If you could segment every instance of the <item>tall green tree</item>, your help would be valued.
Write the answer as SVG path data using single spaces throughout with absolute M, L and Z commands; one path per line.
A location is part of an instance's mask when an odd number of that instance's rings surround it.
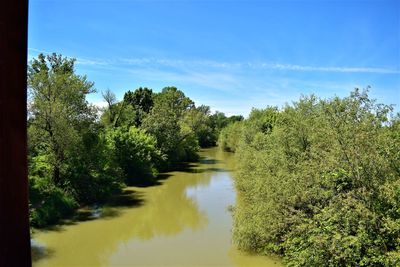
M 56 54 L 45 56 L 41 54 L 30 62 L 28 70 L 29 102 L 28 135 L 29 185 L 30 189 L 31 223 L 36 226 L 43 226 L 50 223 L 54 223 L 73 212 L 79 205 L 103 201 L 121 188 L 122 183 L 116 172 L 109 163 L 109 153 L 102 130 L 102 126 L 97 122 L 97 109 L 87 103 L 86 97 L 89 93 L 94 92 L 93 83 L 88 81 L 85 76 L 80 76 L 75 73 L 74 66 L 75 60 L 66 58 Z
M 157 145 L 165 159 L 163 168 L 171 168 L 179 162 L 189 160 L 196 158 L 196 153 L 198 146 L 196 138 L 193 131 L 189 128 L 182 127 L 182 121 L 185 115 L 188 112 L 195 107 L 194 102 L 184 95 L 184 93 L 175 87 L 166 87 L 159 93 L 154 96 L 154 105 L 150 112 L 145 118 L 143 122 L 143 126 L 146 131 L 157 138 Z
M 137 127 L 140 126 L 145 115 L 149 113 L 154 104 L 153 98 L 153 94 L 152 90 L 146 87 L 142 88 L 142 87 L 137 88 L 134 92 L 129 91 L 124 94 L 124 98 L 123 101 L 128 104 L 130 104 L 133 109 L 135 113 L 135 123 Z
M 61 185 L 65 182 L 63 179 L 63 174 L 66 169 L 65 163 L 73 150 L 78 148 L 80 144 L 81 138 L 80 134 L 84 128 L 95 120 L 96 116 L 96 112 L 94 108 L 89 105 L 85 98 L 87 94 L 94 92 L 94 84 L 88 81 L 86 77 L 75 74 L 74 69 L 74 59 L 65 58 L 60 55 L 54 54 L 46 56 L 40 54 L 37 59 L 33 59 L 28 69 L 29 105 L 30 126 L 29 134 L 30 147 L 35 147 L 37 153 L 43 153 L 47 155 L 48 162 L 51 167 L 53 181 L 57 185 Z

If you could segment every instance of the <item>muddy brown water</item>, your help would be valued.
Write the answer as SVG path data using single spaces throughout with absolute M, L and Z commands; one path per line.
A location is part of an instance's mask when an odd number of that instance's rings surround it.
M 217 147 L 200 151 L 201 161 L 184 170 L 163 174 L 163 178 L 158 185 L 146 187 L 128 187 L 122 197 L 112 205 L 96 213 L 91 212 L 87 218 L 47 230 L 36 231 L 33 236 L 34 267 L 61 266 L 243 266 L 247 267 L 254 266 L 266 267 L 281 266 L 279 259 L 247 254 L 236 249 L 231 240 L 232 217 L 228 208 L 235 203 L 236 194 L 233 186 L 232 175 L 234 168 L 233 154 L 221 151 Z

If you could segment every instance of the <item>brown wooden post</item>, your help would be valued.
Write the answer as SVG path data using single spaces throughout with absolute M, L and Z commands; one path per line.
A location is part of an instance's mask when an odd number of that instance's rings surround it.
M 28 204 L 27 161 L 27 131 L 26 127 L 27 111 L 26 104 L 27 40 L 28 0 L 6 0 L 0 2 L 0 266 L 8 267 L 19 266 L 17 267 L 31 266 Z

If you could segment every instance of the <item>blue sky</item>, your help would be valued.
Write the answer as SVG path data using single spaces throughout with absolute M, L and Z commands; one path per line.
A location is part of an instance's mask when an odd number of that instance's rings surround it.
M 69 57 L 77 58 L 77 71 L 95 83 L 98 93 L 88 96 L 91 102 L 101 105 L 102 101 L 100 91 L 110 88 L 120 100 L 125 91 L 145 86 L 157 91 L 166 86 L 177 86 L 198 104 L 204 104 L 229 115 L 238 114 L 247 115 L 253 107 L 261 108 L 270 105 L 280 106 L 312 93 L 321 97 L 346 96 L 355 87 L 364 88 L 371 85 L 371 95 L 380 102 L 397 105 L 396 111 L 400 111 L 400 1 L 322 1 L 304 1 L 208 0 L 184 1 L 86 0 L 30 0 L 28 49 L 29 59 L 41 53 L 57 52 Z

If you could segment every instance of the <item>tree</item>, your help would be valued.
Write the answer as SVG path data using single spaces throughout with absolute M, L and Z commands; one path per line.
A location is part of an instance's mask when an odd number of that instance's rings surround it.
M 192 100 L 185 96 L 183 92 L 174 87 L 166 87 L 159 93 L 154 96 L 154 105 L 149 114 L 143 119 L 143 128 L 147 130 L 148 133 L 156 137 L 157 141 L 157 145 L 166 160 L 165 160 L 163 168 L 171 168 L 179 162 L 189 160 L 196 158 L 197 142 L 191 129 L 183 128 L 181 123 L 186 113 L 195 107 Z
M 92 82 L 87 81 L 86 77 L 77 75 L 74 69 L 74 59 L 65 58 L 60 55 L 54 54 L 47 56 L 40 54 L 37 59 L 33 59 L 29 64 L 28 73 L 29 99 L 28 138 L 29 186 L 30 194 L 31 224 L 37 226 L 43 226 L 47 224 L 56 223 L 59 219 L 72 214 L 78 205 L 104 201 L 108 196 L 120 190 L 122 184 L 114 168 L 109 168 L 108 159 L 109 152 L 102 137 L 102 128 L 97 122 L 97 110 L 86 101 L 86 95 L 94 91 Z M 114 100 L 109 92 L 108 99 L 111 105 Z
M 130 104 L 132 107 L 135 113 L 135 123 L 137 127 L 140 126 L 145 115 L 145 114 L 149 113 L 154 103 L 153 98 L 153 94 L 152 90 L 147 88 L 147 87 L 142 88 L 141 86 L 132 93 L 131 91 L 126 92 L 124 96 L 124 102 Z
M 114 167 L 120 168 L 123 173 L 124 179 L 127 184 L 134 184 L 146 182 L 156 176 L 157 172 L 156 166 L 160 159 L 160 153 L 156 147 L 156 139 L 152 136 L 148 135 L 145 130 L 134 127 L 127 129 L 123 127 L 116 128 L 107 130 L 106 137 L 107 145 L 111 154 L 111 159 Z
M 51 165 L 53 182 L 57 185 L 61 185 L 65 182 L 62 178 L 65 171 L 65 163 L 69 156 L 71 149 L 75 149 L 79 145 L 80 139 L 79 133 L 87 124 L 93 122 L 96 116 L 96 111 L 87 102 L 85 98 L 87 94 L 94 92 L 93 83 L 88 81 L 86 77 L 75 74 L 74 69 L 74 59 L 68 59 L 54 53 L 54 54 L 46 56 L 40 54 L 37 59 L 33 59 L 28 68 L 28 83 L 30 98 L 29 114 L 30 118 L 30 134 L 29 138 L 31 147 L 35 147 L 37 153 L 44 153 L 48 155 L 48 163 Z
M 194 133 L 198 142 L 201 147 L 209 147 L 215 145 L 216 136 L 211 126 L 210 113 L 210 106 L 200 105 L 202 106 L 192 108 L 186 112 L 181 122 L 181 127 L 182 129 L 186 128 L 187 133 Z
M 243 129 L 242 124 L 240 121 L 236 121 L 236 122 L 229 124 L 224 128 L 220 131 L 220 133 L 218 141 L 218 146 L 224 150 L 226 151 L 235 152 L 238 147 L 239 147 L 239 143 L 242 133 Z
M 219 132 L 220 130 L 227 126 L 227 118 L 223 112 L 216 111 L 210 118 L 211 122 L 211 127 L 217 131 L 219 135 Z
M 109 89 L 108 89 L 104 92 L 102 92 L 102 96 L 104 100 L 107 104 L 107 109 L 105 114 L 107 115 L 107 124 L 114 126 L 115 126 L 116 121 L 118 113 L 116 109 L 116 103 L 117 103 L 115 94 Z

